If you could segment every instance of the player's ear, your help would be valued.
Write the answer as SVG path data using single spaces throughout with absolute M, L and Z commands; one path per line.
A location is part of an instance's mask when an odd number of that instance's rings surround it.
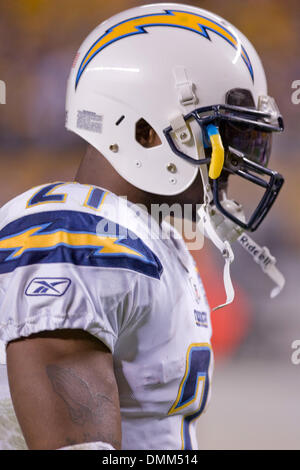
M 143 147 L 148 148 L 154 147 L 160 145 L 161 141 L 158 135 L 148 122 L 147 123 L 144 119 L 140 119 L 136 124 L 136 139 Z
M 154 130 L 152 127 L 149 130 L 148 146 L 150 147 L 154 147 L 160 145 L 161 145 L 161 141 L 158 135 Z

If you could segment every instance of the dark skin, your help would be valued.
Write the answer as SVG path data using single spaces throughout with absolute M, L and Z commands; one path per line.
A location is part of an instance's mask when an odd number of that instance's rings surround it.
M 90 184 L 102 187 L 120 196 L 127 196 L 128 200 L 134 203 L 142 204 L 147 207 L 149 214 L 151 210 L 151 204 L 161 204 L 166 203 L 170 205 L 177 203 L 182 205 L 187 204 L 191 204 L 195 210 L 197 205 L 203 202 L 203 188 L 200 173 L 198 173 L 196 178 L 192 185 L 185 191 L 179 195 L 171 196 L 163 196 L 146 192 L 139 189 L 129 183 L 119 175 L 106 159 L 93 147 L 89 145 L 86 153 L 81 163 L 76 176 L 76 181 L 86 184 Z
M 14 341 L 9 343 L 7 349 L 7 364 L 11 395 L 17 417 L 29 450 L 51 450 L 80 443 L 102 441 L 110 444 L 117 449 L 121 449 L 121 423 L 118 390 L 114 375 L 112 355 L 105 345 L 85 331 L 79 330 L 58 330 L 51 332 L 44 332 Z
M 112 354 L 103 343 L 83 330 L 57 330 L 46 331 L 10 342 L 7 348 L 7 365 L 11 394 L 16 414 L 29 449 L 37 449 L 52 450 L 81 443 L 102 441 L 110 444 L 117 449 L 121 449 L 121 421 L 118 389 L 114 373 Z M 190 188 L 178 196 L 171 197 L 154 195 L 136 188 L 123 179 L 100 153 L 89 145 L 75 179 L 80 183 L 100 186 L 122 196 L 126 195 L 129 201 L 145 205 L 150 210 L 151 203 L 161 204 L 166 203 L 196 204 L 202 202 L 202 187 L 200 174 Z M 157 145 L 159 139 L 151 128 L 147 137 L 149 146 Z

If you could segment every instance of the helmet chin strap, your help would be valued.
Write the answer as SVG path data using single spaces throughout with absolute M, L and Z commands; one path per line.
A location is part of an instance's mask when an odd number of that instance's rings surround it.
M 223 275 L 223 279 L 226 295 L 226 299 L 225 303 L 213 308 L 214 311 L 227 305 L 231 303 L 234 299 L 235 294 L 234 289 L 232 283 L 230 272 L 230 266 L 234 259 L 234 254 L 228 240 L 223 240 L 219 235 L 214 223 L 213 217 L 211 216 L 211 212 L 207 204 L 204 203 L 198 212 L 198 214 L 203 225 L 204 233 L 214 244 L 218 248 L 222 255 L 225 261 Z
M 276 285 L 272 290 L 270 295 L 271 299 L 278 295 L 284 286 L 285 280 L 282 274 L 275 266 L 276 260 L 270 253 L 266 247 L 261 247 L 250 238 L 241 227 L 233 222 L 222 214 L 213 203 L 213 196 L 209 180 L 209 178 L 218 178 L 223 168 L 224 156 L 224 152 L 221 139 L 215 126 L 210 126 L 208 133 L 212 146 L 212 162 L 209 169 L 204 165 L 200 165 L 199 169 L 202 179 L 204 194 L 204 202 L 198 212 L 200 218 L 199 227 L 210 240 L 211 240 L 221 253 L 225 261 L 223 274 L 223 278 L 226 296 L 226 302 L 212 309 L 215 311 L 231 303 L 234 299 L 235 294 L 231 279 L 230 266 L 234 259 L 234 254 L 230 243 L 237 241 L 252 256 L 254 260 L 261 268 L 264 273 L 270 277 Z M 227 198 L 224 190 L 222 203 L 231 214 L 245 221 L 245 218 L 242 206 Z M 196 139 L 198 158 L 205 158 L 202 135 L 200 139 Z M 199 127 L 196 122 L 191 122 L 190 125 L 194 136 L 199 133 Z
M 230 273 L 230 266 L 234 259 L 234 255 L 227 236 L 229 229 L 225 230 L 224 219 L 226 218 L 212 205 L 213 199 L 213 195 L 209 181 L 209 173 L 206 165 L 200 165 L 199 168 L 203 185 L 204 198 L 204 202 L 198 212 L 200 219 L 199 228 L 203 231 L 205 236 L 209 238 L 220 251 L 225 261 L 223 274 L 223 278 L 226 295 L 226 302 L 212 309 L 216 310 L 230 304 L 234 299 L 234 295 L 235 295 Z M 205 158 L 203 145 L 202 132 L 199 125 L 195 121 L 191 121 L 190 125 L 194 139 L 198 157 L 200 159 Z M 210 174 L 212 171 L 215 175 L 219 175 L 222 169 L 218 172 L 218 162 L 214 160 L 211 168 L 210 166 Z M 220 154 L 220 149 L 214 149 L 216 158 L 222 159 L 222 151 Z M 232 226 L 234 224 L 228 220 L 228 221 Z

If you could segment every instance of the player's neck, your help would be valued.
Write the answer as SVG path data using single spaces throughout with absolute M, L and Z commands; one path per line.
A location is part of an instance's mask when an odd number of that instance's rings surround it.
M 128 200 L 136 204 L 142 204 L 147 207 L 149 213 L 151 209 L 151 205 L 154 201 L 153 195 L 137 188 L 129 183 L 121 177 L 101 153 L 91 146 L 89 144 L 85 155 L 82 160 L 76 175 L 75 179 L 78 183 L 99 186 L 114 193 L 119 196 L 127 197 Z
M 180 204 L 182 207 L 182 214 L 184 209 L 184 204 L 192 206 L 192 218 L 196 221 L 196 204 L 203 203 L 203 197 L 201 177 L 199 173 L 193 184 L 181 195 L 167 196 L 158 195 L 146 192 L 139 189 L 132 185 L 120 176 L 103 155 L 90 145 L 89 145 L 78 170 L 75 179 L 79 183 L 99 186 L 120 196 L 126 196 L 129 201 L 135 204 L 140 204 L 146 207 L 149 213 L 152 214 L 153 205 L 168 204 L 170 208 L 173 204 Z

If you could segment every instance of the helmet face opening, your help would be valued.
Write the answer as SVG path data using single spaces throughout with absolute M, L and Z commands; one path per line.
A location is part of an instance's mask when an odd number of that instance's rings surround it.
M 221 121 L 219 128 L 225 150 L 231 147 L 241 152 L 251 160 L 265 167 L 268 164 L 271 152 L 272 144 L 272 132 L 261 130 L 254 124 L 231 121 Z M 255 103 L 251 92 L 247 89 L 235 88 L 227 92 L 225 100 L 227 105 L 241 107 L 251 109 L 255 109 Z
M 210 124 L 213 124 L 219 128 L 224 147 L 227 148 L 232 147 L 241 152 L 248 158 L 261 165 L 264 166 L 268 163 L 271 150 L 272 132 L 278 132 L 283 130 L 283 121 L 279 112 L 275 117 L 269 113 L 251 108 L 247 108 L 224 104 L 218 104 L 216 105 L 198 108 L 184 116 L 184 120 L 188 123 L 192 118 L 196 120 L 202 130 L 204 148 L 210 148 L 210 142 L 206 127 Z M 173 152 L 190 163 L 198 165 L 210 163 L 208 158 L 198 160 L 190 156 L 179 148 L 171 126 L 163 130 L 163 132 Z
M 231 104 L 221 104 L 196 109 L 183 117 L 187 123 L 194 118 L 202 129 L 203 143 L 206 158 L 196 160 L 179 149 L 171 126 L 163 131 L 174 153 L 184 159 L 195 165 L 210 164 L 211 146 L 207 126 L 212 123 L 219 131 L 225 151 L 225 164 L 220 177 L 212 181 L 214 204 L 223 214 L 245 230 L 252 231 L 256 230 L 266 216 L 278 195 L 284 181 L 282 176 L 275 171 L 266 168 L 269 161 L 272 144 L 272 132 L 283 131 L 283 122 L 279 111 L 275 116 L 270 112 L 255 109 L 251 93 L 246 90 L 234 89 L 227 93 L 226 100 Z M 264 189 L 264 193 L 256 208 L 247 221 L 241 220 L 231 214 L 222 204 L 221 192 L 224 188 L 224 183 L 227 179 L 226 174 L 237 175 Z
M 231 147 L 246 155 L 248 159 L 257 163 L 264 167 L 268 164 L 271 152 L 272 144 L 272 136 L 271 132 L 264 131 L 257 129 L 254 125 L 227 121 L 220 122 L 219 130 L 225 150 Z
M 264 192 L 257 206 L 248 220 L 244 221 L 232 215 L 222 203 L 221 194 L 224 187 L 224 181 L 222 185 L 222 177 L 213 181 L 213 191 L 214 203 L 221 213 L 245 230 L 251 231 L 255 231 L 264 219 L 271 208 L 277 197 L 284 182 L 284 178 L 277 172 L 264 167 L 246 158 L 234 149 L 230 148 L 226 160 L 226 168 L 222 171 L 233 175 L 237 175 L 246 180 L 260 187 Z
M 225 103 L 229 105 L 242 107 L 247 108 L 251 108 L 255 109 L 255 104 L 253 96 L 250 90 L 246 89 L 239 88 L 235 88 L 230 90 L 226 93 L 225 102 Z

